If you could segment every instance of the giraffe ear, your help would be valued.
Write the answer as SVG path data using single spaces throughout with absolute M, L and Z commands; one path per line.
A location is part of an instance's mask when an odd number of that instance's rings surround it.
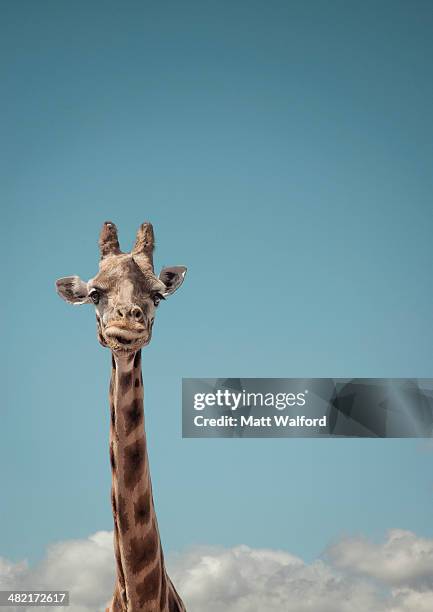
M 77 305 L 91 302 L 88 293 L 87 284 L 77 276 L 70 276 L 56 280 L 56 290 L 59 296 L 67 302 Z
M 173 267 L 167 267 L 162 269 L 160 273 L 159 278 L 166 287 L 166 291 L 163 292 L 163 296 L 165 297 L 175 292 L 180 286 L 183 282 L 187 269 L 186 267 L 182 266 L 177 266 Z

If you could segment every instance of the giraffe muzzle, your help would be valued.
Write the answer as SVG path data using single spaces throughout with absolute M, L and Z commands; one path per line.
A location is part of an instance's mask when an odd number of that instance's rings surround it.
M 129 348 L 132 349 L 143 346 L 150 341 L 150 335 L 144 326 L 135 324 L 129 325 L 122 322 L 116 322 L 108 325 L 104 331 L 104 335 L 107 341 L 114 344 L 113 348 L 120 348 L 124 350 Z

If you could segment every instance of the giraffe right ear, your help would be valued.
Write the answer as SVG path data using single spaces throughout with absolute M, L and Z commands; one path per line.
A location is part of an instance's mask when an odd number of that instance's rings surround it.
M 59 296 L 67 302 L 77 305 L 85 303 L 90 303 L 91 300 L 88 294 L 87 284 L 77 276 L 70 276 L 56 280 L 56 290 Z

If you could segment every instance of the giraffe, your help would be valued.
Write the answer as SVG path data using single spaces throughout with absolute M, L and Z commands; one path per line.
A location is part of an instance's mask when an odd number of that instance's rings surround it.
M 77 276 L 64 277 L 56 281 L 56 291 L 66 302 L 74 304 L 93 303 L 95 307 L 98 339 L 101 345 L 110 349 L 112 354 L 112 366 L 109 393 L 110 415 L 110 432 L 109 449 L 112 478 L 111 501 L 114 524 L 114 547 L 116 567 L 116 579 L 113 596 L 106 612 L 187 612 L 166 571 L 154 505 L 144 425 L 143 386 L 141 367 L 141 349 L 150 343 L 156 309 L 159 303 L 174 292 L 183 282 L 186 270 L 183 266 L 165 268 L 156 277 L 153 265 L 154 235 L 152 224 L 145 222 L 140 227 L 131 253 L 121 253 L 115 223 L 104 222 L 99 238 L 100 257 L 99 272 L 86 283 Z

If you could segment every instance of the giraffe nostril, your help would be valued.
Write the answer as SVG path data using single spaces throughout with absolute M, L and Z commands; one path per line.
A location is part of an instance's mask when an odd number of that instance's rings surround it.
M 142 310 L 138 307 L 134 307 L 133 309 L 132 307 L 131 313 L 135 320 L 138 321 L 142 321 L 143 319 L 143 315 Z
M 117 309 L 117 316 L 122 319 L 123 317 L 124 319 L 124 314 L 123 310 L 119 309 Z

